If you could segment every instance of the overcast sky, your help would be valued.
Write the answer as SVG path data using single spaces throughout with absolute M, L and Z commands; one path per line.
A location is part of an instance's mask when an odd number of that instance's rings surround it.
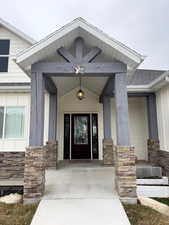
M 76 18 L 77 17 L 82 17 L 114 38 L 132 48 L 142 54 L 148 56 L 140 68 L 159 69 L 169 70 L 169 0 L 1 0 L 0 9 L 0 17 L 9 22 L 36 40 L 39 40 L 50 33 Z

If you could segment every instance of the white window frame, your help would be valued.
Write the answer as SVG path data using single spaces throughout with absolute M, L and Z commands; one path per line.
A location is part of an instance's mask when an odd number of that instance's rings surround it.
M 3 125 L 2 137 L 0 137 L 0 140 L 21 140 L 25 139 L 25 133 L 26 135 L 25 128 L 26 128 L 25 126 L 26 122 L 25 124 L 26 120 L 25 118 L 26 112 L 26 106 L 20 105 L 21 106 L 9 105 L 4 106 L 0 105 L 0 107 L 3 107 L 4 109 Z M 17 138 L 6 138 L 5 135 L 6 117 L 6 114 L 7 108 L 13 108 L 11 107 L 16 108 L 23 108 L 24 116 L 24 126 L 23 133 L 23 137 Z

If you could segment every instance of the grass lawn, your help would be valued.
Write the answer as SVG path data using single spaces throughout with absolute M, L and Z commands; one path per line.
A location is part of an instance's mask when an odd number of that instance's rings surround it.
M 4 204 L 0 203 L 0 225 L 30 225 L 31 221 L 34 214 L 38 205 L 37 204 L 32 205 L 14 204 Z M 167 217 L 163 215 L 148 207 L 142 206 L 138 204 L 139 205 L 124 205 L 124 207 L 131 223 L 131 225 L 169 225 L 169 217 Z
M 30 225 L 32 218 L 35 212 L 38 205 L 37 204 L 32 205 L 14 204 L 6 204 L 0 203 L 0 225 Z
M 169 206 L 169 198 L 154 198 L 155 200 L 165 204 Z
M 124 207 L 131 223 L 131 225 L 169 225 L 169 217 L 163 215 L 152 209 L 148 207 L 143 206 L 138 204 L 139 205 L 124 205 Z

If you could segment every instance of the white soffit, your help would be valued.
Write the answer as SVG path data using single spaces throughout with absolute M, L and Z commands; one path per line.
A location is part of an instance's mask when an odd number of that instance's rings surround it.
M 68 93 L 72 90 L 78 87 L 79 87 L 79 77 L 52 77 L 52 79 L 56 85 L 58 89 L 58 94 L 59 96 L 63 96 Z M 82 89 L 85 88 L 99 96 L 101 94 L 104 87 L 106 83 L 108 78 L 106 77 L 83 77 L 82 80 Z
M 75 38 L 79 36 L 83 37 L 88 45 L 100 47 L 105 54 L 109 55 L 112 59 L 114 58 L 123 62 L 127 64 L 129 67 L 134 69 L 143 61 L 145 57 L 133 50 L 124 45 L 116 40 L 111 38 L 100 30 L 92 25 L 88 23 L 82 18 L 77 18 L 70 23 L 66 25 L 61 28 L 35 44 L 29 48 L 24 50 L 17 54 L 16 58 L 16 62 L 22 66 L 20 67 L 27 67 L 36 62 L 42 60 L 51 54 L 57 49 L 62 46 L 66 47 L 70 47 Z

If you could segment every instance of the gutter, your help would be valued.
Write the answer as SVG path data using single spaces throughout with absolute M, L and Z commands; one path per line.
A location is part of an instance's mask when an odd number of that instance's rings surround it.
M 127 87 L 128 91 L 135 91 L 137 92 L 142 91 L 149 92 L 156 91 L 162 87 L 168 84 L 169 84 L 169 71 L 164 72 L 160 77 L 159 77 L 154 80 L 149 84 L 145 85 L 128 85 Z

